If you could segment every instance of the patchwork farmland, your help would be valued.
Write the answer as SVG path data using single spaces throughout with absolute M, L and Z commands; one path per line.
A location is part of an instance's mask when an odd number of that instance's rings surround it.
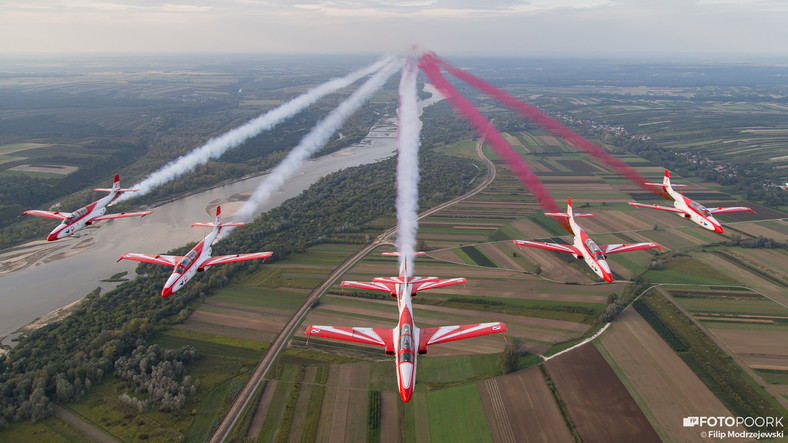
M 307 346 L 303 330 L 306 324 L 321 324 L 393 327 L 397 304 L 391 297 L 340 288 L 338 281 L 312 306 L 233 431 L 232 441 L 367 440 L 371 441 L 442 440 L 449 434 L 466 441 L 523 441 L 702 440 L 699 433 L 681 428 L 681 416 L 734 414 L 715 390 L 643 316 L 631 307 L 623 311 L 599 339 L 546 362 L 542 359 L 598 330 L 604 310 L 618 301 L 628 303 L 640 294 L 666 294 L 681 318 L 693 323 L 751 377 L 753 384 L 767 387 L 758 398 L 783 414 L 788 403 L 788 355 L 784 352 L 788 321 L 785 248 L 747 247 L 732 244 L 738 239 L 788 241 L 788 224 L 782 211 L 758 207 L 755 218 L 720 217 L 726 227 L 723 235 L 705 231 L 672 214 L 629 207 L 625 202 L 633 199 L 663 203 L 571 146 L 537 129 L 508 132 L 507 137 L 540 177 L 562 209 L 570 196 L 578 209 L 598 216 L 579 221 L 599 243 L 659 242 L 664 251 L 642 251 L 610 257 L 616 281 L 605 285 L 570 255 L 513 246 L 513 238 L 570 243 L 572 238 L 554 221 L 541 215 L 541 208 L 500 161 L 493 159 L 498 175 L 492 185 L 479 194 L 421 220 L 417 241 L 427 255 L 416 261 L 416 274 L 468 278 L 468 284 L 420 294 L 414 299 L 416 323 L 423 326 L 504 320 L 509 341 L 522 340 L 528 353 L 518 359 L 516 372 L 504 374 L 498 359 L 508 344 L 499 335 L 436 346 L 419 361 L 416 391 L 410 404 L 403 404 L 397 394 L 393 363 L 379 348 L 313 339 Z M 161 437 L 183 435 L 190 440 L 204 440 L 227 409 L 263 353 L 306 299 L 306 294 L 358 248 L 359 244 L 326 242 L 244 274 L 189 310 L 187 321 L 158 335 L 157 344 L 170 348 L 190 343 L 204 356 L 189 371 L 203 382 L 198 394 Z M 123 439 L 132 439 L 128 420 L 110 411 L 117 401 L 119 383 L 108 383 L 73 408 L 86 416 L 107 418 L 96 425 Z M 363 280 L 396 274 L 396 259 L 378 256 L 392 245 L 383 245 L 352 267 L 341 279 Z M 711 182 L 677 179 L 692 184 L 692 196 L 708 202 L 756 206 Z M 742 127 L 734 144 L 742 148 L 756 138 L 769 144 L 755 150 L 765 159 L 775 151 L 784 133 L 762 133 Z M 665 169 L 631 154 L 620 157 L 654 181 Z M 473 141 L 466 140 L 439 149 L 473 159 Z M 173 415 L 147 413 L 135 433 L 149 432 L 144 423 L 171 420 Z M 697 140 L 670 145 L 690 152 L 702 144 Z M 395 220 L 391 216 L 376 221 L 374 226 L 391 226 Z M 715 112 L 726 109 L 726 105 L 697 105 Z M 648 284 L 662 285 L 658 291 L 646 291 Z M 723 152 L 731 160 L 736 149 Z

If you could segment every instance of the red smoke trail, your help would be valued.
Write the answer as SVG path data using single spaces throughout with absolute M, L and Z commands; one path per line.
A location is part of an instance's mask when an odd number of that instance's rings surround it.
M 500 157 L 504 159 L 509 168 L 513 171 L 526 188 L 531 191 L 542 208 L 547 212 L 558 212 L 559 210 L 549 191 L 543 187 L 542 183 L 523 160 L 503 138 L 492 123 L 488 121 L 474 105 L 460 94 L 443 76 L 433 57 L 424 54 L 419 61 L 419 66 L 425 73 L 431 82 L 457 111 L 461 115 L 472 125 L 480 137 L 486 137 L 486 141 Z
M 630 181 L 642 188 L 663 196 L 662 192 L 657 189 L 645 185 L 646 179 L 633 168 L 610 154 L 603 148 L 591 142 L 547 115 L 537 108 L 527 104 L 513 97 L 507 93 L 471 74 L 452 66 L 436 55 L 432 53 L 424 57 L 430 57 L 431 60 L 459 79 L 465 82 L 536 123 L 544 129 L 597 158 L 620 175 L 626 176 Z

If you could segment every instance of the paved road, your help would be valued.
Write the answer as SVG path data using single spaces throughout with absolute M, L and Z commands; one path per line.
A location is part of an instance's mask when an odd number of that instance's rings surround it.
M 396 226 L 380 234 L 374 241 L 362 248 L 333 271 L 323 283 L 310 292 L 304 303 L 288 322 L 256 367 L 248 380 L 211 437 L 209 441 L 215 443 L 224 442 L 260 384 L 281 350 L 285 348 L 288 341 L 298 325 L 313 305 L 326 290 L 334 284 L 337 279 L 362 258 L 378 246 L 389 242 L 390 237 L 396 233 Z M 421 213 L 418 218 L 421 219 L 479 193 L 489 185 L 495 178 L 496 170 L 492 162 L 484 156 L 482 149 L 484 142 L 483 138 L 476 143 L 476 152 L 487 164 L 489 173 L 483 182 L 471 191 L 461 196 L 431 208 Z

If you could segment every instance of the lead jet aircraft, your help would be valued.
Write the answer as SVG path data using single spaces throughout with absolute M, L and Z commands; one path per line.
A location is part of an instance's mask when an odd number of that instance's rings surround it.
M 139 253 L 128 253 L 121 256 L 117 261 L 125 259 L 164 265 L 173 266 L 174 270 L 166 282 L 160 296 L 167 297 L 181 288 L 198 272 L 202 272 L 209 266 L 259 258 L 265 259 L 271 256 L 273 252 L 265 252 L 211 257 L 211 246 L 221 231 L 222 227 L 231 226 L 239 226 L 245 224 L 236 222 L 230 223 L 221 223 L 221 206 L 217 206 L 215 223 L 195 223 L 190 226 L 212 227 L 214 229 L 188 253 L 184 256 L 138 254 Z
M 25 211 L 22 215 L 26 214 L 58 219 L 63 221 L 48 235 L 47 240 L 52 241 L 69 236 L 86 226 L 88 226 L 97 221 L 103 220 L 138 216 L 143 217 L 151 213 L 151 211 L 126 213 L 106 214 L 106 206 L 118 197 L 121 193 L 128 192 L 136 192 L 136 189 L 121 189 L 119 182 L 119 175 L 115 174 L 112 188 L 99 188 L 93 190 L 99 192 L 107 192 L 110 194 L 88 205 L 70 213 L 66 213 L 37 210 L 31 210 Z
M 411 297 L 421 291 L 465 283 L 466 278 L 456 278 L 441 280 L 436 277 L 426 277 L 408 276 L 406 260 L 402 262 L 399 277 L 386 277 L 376 278 L 371 282 L 342 281 L 342 286 L 387 292 L 398 299 L 399 321 L 394 329 L 379 328 L 319 326 L 315 325 L 306 327 L 307 340 L 312 336 L 382 346 L 387 354 L 396 356 L 395 363 L 399 391 L 403 402 L 409 402 L 413 394 L 416 372 L 416 354 L 426 354 L 428 345 L 443 343 L 497 333 L 504 333 L 507 327 L 502 322 L 422 328 L 415 327 Z M 381 254 L 385 256 L 399 256 L 397 252 Z
M 545 215 L 568 220 L 572 232 L 574 236 L 573 245 L 517 240 L 512 241 L 520 247 L 525 246 L 570 253 L 578 259 L 583 258 L 587 264 L 599 277 L 608 282 L 612 282 L 612 273 L 606 259 L 606 254 L 654 248 L 662 249 L 659 245 L 653 242 L 630 244 L 615 244 L 598 246 L 578 224 L 573 218 L 578 217 L 596 217 L 592 214 L 586 213 L 573 213 L 571 199 L 568 199 L 567 213 L 545 213 Z
M 654 204 L 644 204 L 633 202 L 627 204 L 638 207 L 657 209 L 676 213 L 680 216 L 693 221 L 701 227 L 719 233 L 723 233 L 723 229 L 720 223 L 714 218 L 713 214 L 735 212 L 749 211 L 754 213 L 753 209 L 746 207 L 729 207 L 725 208 L 719 207 L 710 209 L 674 190 L 673 188 L 686 187 L 688 185 L 671 185 L 669 172 L 666 168 L 662 183 L 645 183 L 646 185 L 662 187 L 665 192 L 674 200 L 673 204 L 673 208 L 666 207 Z

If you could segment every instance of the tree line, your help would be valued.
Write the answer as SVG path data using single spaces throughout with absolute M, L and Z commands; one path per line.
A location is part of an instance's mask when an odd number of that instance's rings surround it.
M 136 384 L 134 395 L 124 402 L 134 407 L 135 403 L 156 396 L 142 386 L 150 385 L 155 392 L 160 383 L 128 371 L 135 361 L 148 357 L 144 372 L 150 375 L 162 360 L 171 362 L 169 367 L 160 370 L 156 375 L 175 374 L 165 385 L 176 387 L 161 407 L 171 408 L 181 404 L 179 395 L 191 391 L 176 363 L 170 360 L 167 352 L 153 350 L 147 343 L 158 331 L 186 320 L 194 308 L 194 303 L 211 294 L 213 290 L 225 286 L 236 273 L 255 270 L 261 265 L 255 261 L 226 265 L 197 275 L 193 281 L 172 296 L 162 299 L 158 294 L 171 269 L 143 263 L 136 270 L 140 276 L 101 296 L 95 290 L 66 320 L 43 327 L 22 338 L 10 353 L 0 361 L 0 422 L 45 418 L 52 413 L 51 401 L 74 401 L 110 373 Z M 377 163 L 345 169 L 320 180 L 299 196 L 289 200 L 235 231 L 226 239 L 216 245 L 216 253 L 273 250 L 275 260 L 325 240 L 342 229 L 363 237 L 373 228 L 364 225 L 380 217 L 394 215 L 394 158 Z M 419 188 L 423 196 L 440 190 L 446 200 L 465 192 L 477 170 L 471 161 L 425 152 L 421 159 L 422 179 Z M 190 244 L 168 253 L 182 255 L 190 248 Z M 174 351 L 185 365 L 188 351 Z

